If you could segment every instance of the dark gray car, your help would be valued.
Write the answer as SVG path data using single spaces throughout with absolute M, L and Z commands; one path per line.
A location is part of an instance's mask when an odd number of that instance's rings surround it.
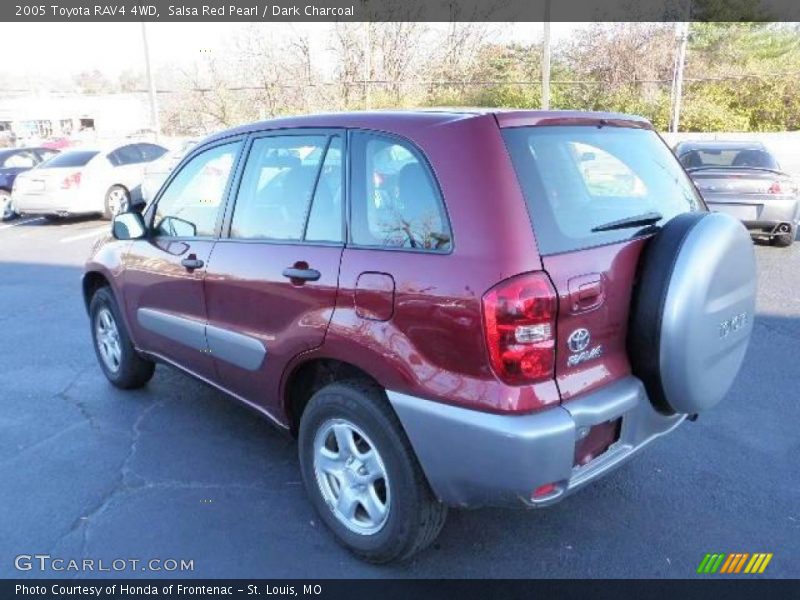
M 741 220 L 754 237 L 771 239 L 777 246 L 790 246 L 795 239 L 800 218 L 800 197 L 797 184 L 790 175 L 783 171 L 774 157 L 761 142 L 688 141 L 679 143 L 675 148 L 675 153 L 699 190 L 710 210 L 724 212 Z

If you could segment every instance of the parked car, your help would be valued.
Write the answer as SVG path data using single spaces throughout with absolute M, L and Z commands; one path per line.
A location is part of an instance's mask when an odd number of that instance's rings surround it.
M 778 246 L 790 246 L 795 240 L 800 219 L 800 190 L 791 176 L 783 171 L 775 158 L 764 145 L 758 142 L 710 141 L 689 141 L 679 143 L 675 148 L 675 152 L 683 166 L 690 175 L 711 210 L 725 212 L 741 220 L 754 237 L 771 239 Z
M 143 387 L 163 361 L 215 386 L 298 437 L 301 472 L 311 502 L 342 544 L 370 562 L 407 558 L 436 539 L 450 507 L 511 506 L 538 508 L 553 504 L 612 470 L 658 438 L 721 401 L 741 366 L 753 326 L 756 287 L 754 248 L 743 225 L 726 214 L 708 212 L 683 168 L 646 120 L 620 114 L 528 111 L 492 112 L 351 113 L 278 119 L 224 131 L 201 142 L 177 165 L 156 200 L 143 212 L 116 216 L 109 237 L 98 242 L 85 267 L 83 291 L 98 363 L 111 384 L 125 389 Z
M 11 198 L 11 193 L 15 180 L 20 173 L 30 170 L 49 158 L 58 154 L 58 150 L 36 147 L 34 148 L 12 148 L 0 149 L 0 219 L 5 220 L 13 218 L 16 214 Z
M 140 186 L 146 164 L 161 157 L 168 150 L 160 145 L 145 143 L 128 143 L 104 148 L 82 148 L 65 151 L 34 170 L 18 177 L 12 192 L 13 201 L 18 213 L 43 215 L 52 219 L 76 215 L 99 213 L 108 219 L 128 209 L 140 199 Z
M 166 153 L 160 158 L 148 164 L 145 169 L 143 179 L 141 186 L 141 193 L 142 199 L 145 204 L 150 202 L 154 197 L 169 174 L 191 148 L 197 144 L 197 140 L 188 140 L 181 143 L 174 149 Z

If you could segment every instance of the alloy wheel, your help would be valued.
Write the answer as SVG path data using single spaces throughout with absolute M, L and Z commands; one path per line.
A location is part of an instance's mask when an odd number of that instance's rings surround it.
M 118 328 L 114 317 L 109 309 L 105 307 L 99 310 L 95 319 L 95 338 L 97 347 L 104 364 L 111 372 L 115 373 L 119 370 L 122 358 L 122 352 Z
M 385 524 L 389 514 L 391 503 L 390 487 L 386 468 L 376 446 L 362 430 L 351 422 L 344 419 L 332 419 L 323 423 L 315 435 L 313 465 L 317 484 L 324 500 L 336 518 L 352 532 L 363 535 L 376 534 Z

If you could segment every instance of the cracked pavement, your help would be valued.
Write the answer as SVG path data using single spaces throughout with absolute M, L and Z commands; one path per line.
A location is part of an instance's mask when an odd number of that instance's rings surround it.
M 340 548 L 317 519 L 301 485 L 295 443 L 258 416 L 205 385 L 169 367 L 159 366 L 151 383 L 140 391 L 124 392 L 109 386 L 96 363 L 80 292 L 81 265 L 93 240 L 61 241 L 103 224 L 89 219 L 59 223 L 25 222 L 0 230 L 0 552 L 0 577 L 114 577 L 114 573 L 58 573 L 20 572 L 14 569 L 15 555 L 42 553 L 67 559 L 166 558 L 194 560 L 194 571 L 171 575 L 197 577 L 691 577 L 705 552 L 774 552 L 766 577 L 800 577 L 800 480 L 796 464 L 800 453 L 797 355 L 800 345 L 800 243 L 788 251 L 759 245 L 760 292 L 756 325 L 746 364 L 727 400 L 719 407 L 650 446 L 638 458 L 601 481 L 552 508 L 534 512 L 504 510 L 454 511 L 436 545 L 406 564 L 383 567 L 365 565 Z M 163 573 L 124 571 L 119 577 L 170 576 Z

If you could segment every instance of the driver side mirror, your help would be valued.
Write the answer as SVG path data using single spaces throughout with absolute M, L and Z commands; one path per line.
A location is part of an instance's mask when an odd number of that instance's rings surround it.
M 147 230 L 142 214 L 135 212 L 128 212 L 117 215 L 114 219 L 112 225 L 112 234 L 115 239 L 120 240 L 130 240 L 139 239 L 145 237 Z

